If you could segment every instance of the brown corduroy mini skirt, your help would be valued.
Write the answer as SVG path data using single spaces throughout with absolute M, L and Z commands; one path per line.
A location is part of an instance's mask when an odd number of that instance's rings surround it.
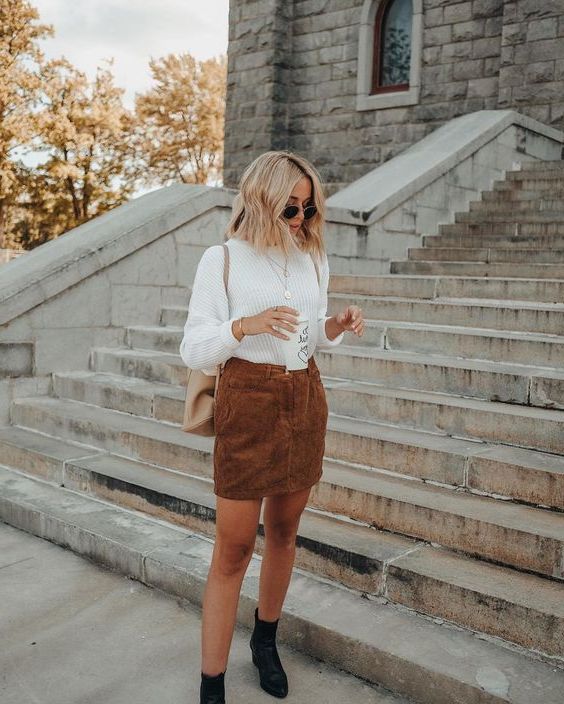
M 328 413 L 328 406 L 318 367 L 313 357 L 309 357 L 307 369 L 286 371 L 283 365 L 253 362 L 232 356 L 226 362 L 218 383 L 214 413 L 215 437 L 213 460 L 214 470 L 214 493 L 221 497 L 235 499 L 251 499 L 272 495 L 289 493 L 312 486 L 321 478 Z

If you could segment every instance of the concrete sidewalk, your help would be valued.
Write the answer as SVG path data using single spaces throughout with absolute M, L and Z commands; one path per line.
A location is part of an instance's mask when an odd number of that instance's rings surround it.
M 71 551 L 0 522 L 0 628 L 2 647 L 0 653 L 0 703 L 12 704 L 198 704 L 200 675 L 200 611 L 187 601 L 173 597 L 90 561 Z M 290 692 L 285 701 L 299 703 L 396 704 L 403 700 L 283 645 L 278 650 L 289 678 Z M 263 704 L 278 701 L 260 688 L 257 670 L 252 663 L 248 643 L 250 631 L 239 626 L 235 629 L 226 676 L 226 704 Z

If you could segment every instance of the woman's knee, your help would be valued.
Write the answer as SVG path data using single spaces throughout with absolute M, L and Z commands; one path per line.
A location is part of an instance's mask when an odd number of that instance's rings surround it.
M 267 526 L 265 526 L 265 536 L 270 545 L 282 549 L 293 549 L 295 546 L 296 536 L 299 523 L 293 520 L 291 521 L 280 521 L 272 522 Z
M 216 539 L 214 555 L 214 567 L 218 572 L 224 576 L 232 576 L 245 571 L 248 565 L 253 553 L 255 541 L 240 541 Z

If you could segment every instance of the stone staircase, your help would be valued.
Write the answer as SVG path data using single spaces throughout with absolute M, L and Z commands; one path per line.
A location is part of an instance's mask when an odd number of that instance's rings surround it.
M 309 630 L 334 645 L 319 645 L 319 653 L 337 665 L 396 692 L 398 704 L 408 699 L 427 704 L 485 702 L 559 703 L 564 686 L 564 162 L 533 163 L 511 173 L 435 235 L 423 237 L 423 247 L 410 249 L 407 260 L 392 262 L 390 276 L 332 275 L 328 313 L 338 312 L 346 302 L 361 305 L 367 324 L 362 339 L 349 335 L 338 349 L 316 352 L 330 407 L 323 474 L 301 519 L 295 564 L 311 588 L 311 602 L 303 605 Z M 211 454 L 213 440 L 180 432 L 186 370 L 178 354 L 187 307 L 163 307 L 160 327 L 129 326 L 125 348 L 92 348 L 88 371 L 52 374 L 52 395 L 16 399 L 11 407 L 11 425 L 0 430 L 1 482 L 15 472 L 190 529 L 213 539 L 215 519 Z M 323 629 L 315 616 L 314 586 L 321 580 L 342 615 L 342 624 Z M 356 643 L 364 655 L 361 666 L 347 653 L 345 634 L 349 603 Z M 263 529 L 261 523 L 255 552 L 263 553 Z M 305 647 L 297 634 L 284 637 L 297 647 Z M 378 634 L 363 627 L 363 619 L 382 628 Z

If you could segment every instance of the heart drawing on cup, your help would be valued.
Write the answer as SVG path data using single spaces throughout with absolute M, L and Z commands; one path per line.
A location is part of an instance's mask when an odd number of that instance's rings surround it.
M 299 345 L 300 343 L 300 348 L 298 351 L 298 357 L 304 364 L 308 364 L 308 347 L 309 333 L 307 325 L 300 333 L 298 340 Z

